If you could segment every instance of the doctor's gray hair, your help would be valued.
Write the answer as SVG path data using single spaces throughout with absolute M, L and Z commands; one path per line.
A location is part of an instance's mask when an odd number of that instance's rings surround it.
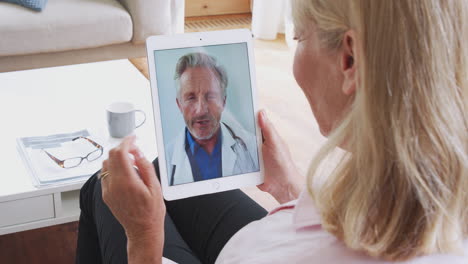
M 176 87 L 177 98 L 180 96 L 180 78 L 183 73 L 189 68 L 200 67 L 205 67 L 211 69 L 215 73 L 224 97 L 226 97 L 226 90 L 228 82 L 226 71 L 222 65 L 218 64 L 217 60 L 212 56 L 205 53 L 199 52 L 195 52 L 193 53 L 189 53 L 181 57 L 178 61 L 176 65 L 175 75 L 174 78 L 178 83 Z

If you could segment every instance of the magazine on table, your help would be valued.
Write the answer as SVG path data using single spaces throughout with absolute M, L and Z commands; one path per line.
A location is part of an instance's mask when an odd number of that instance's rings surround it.
M 61 184 L 79 182 L 87 179 L 102 167 L 102 163 L 108 150 L 106 145 L 102 145 L 107 141 L 93 136 L 86 130 L 82 130 L 78 132 L 49 135 L 45 136 L 25 137 L 17 139 L 17 146 L 20 154 L 31 176 L 34 185 L 38 187 L 55 184 Z

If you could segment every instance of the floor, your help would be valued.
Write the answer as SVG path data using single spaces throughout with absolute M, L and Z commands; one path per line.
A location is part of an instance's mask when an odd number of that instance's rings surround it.
M 46 263 L 51 264 L 74 263 L 78 225 L 78 221 L 66 224 L 38 229 L 22 232 L 0 236 L 0 263 L 9 264 L 41 264 Z
M 269 117 L 276 127 L 279 133 L 289 145 L 293 158 L 299 168 L 305 175 L 310 159 L 324 141 L 318 129 L 308 104 L 302 92 L 295 82 L 292 71 L 294 51 L 285 44 L 284 37 L 280 35 L 276 41 L 267 41 L 255 40 L 255 57 L 257 77 L 258 97 L 260 108 L 265 109 Z M 75 254 L 77 227 L 77 222 L 1 236 L 0 237 L 0 263 L 26 263 L 30 264 L 39 263 L 73 263 Z M 255 187 L 243 189 L 250 196 L 269 210 L 278 204 L 270 195 L 261 192 Z M 146 57 L 130 60 L 144 75 L 148 77 Z M 187 31 L 199 31 L 200 29 L 195 26 Z M 219 24 L 212 24 L 213 29 L 219 29 Z M 245 24 L 245 20 L 240 20 L 235 23 Z

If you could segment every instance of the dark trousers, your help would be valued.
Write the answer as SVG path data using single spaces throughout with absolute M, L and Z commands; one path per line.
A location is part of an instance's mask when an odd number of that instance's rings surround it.
M 225 192 L 193 197 L 174 201 L 166 201 L 165 234 L 163 256 L 178 263 L 214 263 L 221 250 L 230 238 L 239 230 L 250 222 L 263 218 L 268 212 L 240 190 L 234 190 Z M 127 263 L 126 236 L 123 228 L 110 211 L 102 199 L 101 184 L 96 172 L 83 186 L 80 193 L 80 206 L 81 210 L 77 248 L 76 263 Z M 156 169 L 157 175 L 159 175 L 159 168 L 157 158 L 153 163 Z

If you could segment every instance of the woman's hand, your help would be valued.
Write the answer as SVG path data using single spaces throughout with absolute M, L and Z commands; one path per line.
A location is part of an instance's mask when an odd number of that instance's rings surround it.
M 109 159 L 104 161 L 102 171 L 110 174 L 101 180 L 103 199 L 125 230 L 128 242 L 127 246 L 129 262 L 138 263 L 157 263 L 161 262 L 164 236 L 164 228 L 165 206 L 162 195 L 160 184 L 156 177 L 153 164 L 147 160 L 136 146 L 134 136 L 129 136 L 124 139 L 120 145 L 109 152 Z
M 257 186 L 261 190 L 269 193 L 280 203 L 284 203 L 298 198 L 301 188 L 301 184 L 304 179 L 295 165 L 291 157 L 291 155 L 287 146 L 277 132 L 270 120 L 266 117 L 266 113 L 262 110 L 260 112 L 258 117 L 264 140 L 262 147 L 263 156 L 265 171 L 264 183 Z

